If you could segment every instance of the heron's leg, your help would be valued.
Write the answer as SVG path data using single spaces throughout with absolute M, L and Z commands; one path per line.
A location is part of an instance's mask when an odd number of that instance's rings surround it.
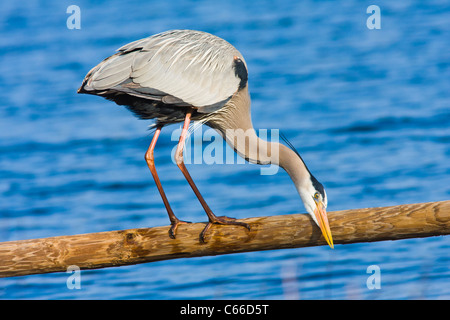
M 185 177 L 201 204 L 207 215 L 209 219 L 208 223 L 200 235 L 200 241 L 205 243 L 205 237 L 206 233 L 210 228 L 214 224 L 221 224 L 238 225 L 243 226 L 250 230 L 250 226 L 245 223 L 236 221 L 236 219 L 223 216 L 216 216 L 209 207 L 197 188 L 186 167 L 184 163 L 183 154 L 184 147 L 185 141 L 187 134 L 189 125 L 191 120 L 192 110 L 188 110 L 186 114 L 185 120 L 175 154 L 175 161 Z
M 168 213 L 171 224 L 171 227 L 169 231 L 169 236 L 174 239 L 176 234 L 177 229 L 179 224 L 189 223 L 184 221 L 179 220 L 174 214 L 171 208 L 162 186 L 156 170 L 154 159 L 154 149 L 162 128 L 162 125 L 157 127 L 150 145 L 145 155 L 145 159 L 150 170 L 165 206 Z

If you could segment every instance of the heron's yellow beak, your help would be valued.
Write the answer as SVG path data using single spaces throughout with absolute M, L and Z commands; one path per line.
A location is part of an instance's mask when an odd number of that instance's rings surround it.
M 334 249 L 333 241 L 331 231 L 330 229 L 326 211 L 321 201 L 315 201 L 316 203 L 316 208 L 314 211 L 317 220 L 319 224 L 319 226 L 326 241 L 331 248 Z

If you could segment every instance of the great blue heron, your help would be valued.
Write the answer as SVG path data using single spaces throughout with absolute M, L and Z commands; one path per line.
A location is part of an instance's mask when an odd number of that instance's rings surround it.
M 175 238 L 178 225 L 186 222 L 179 220 L 173 212 L 161 184 L 155 166 L 153 152 L 161 130 L 167 124 L 184 122 L 175 154 L 175 160 L 207 214 L 209 222 L 200 234 L 200 240 L 204 242 L 206 233 L 213 224 L 239 225 L 250 229 L 249 225 L 232 218 L 215 215 L 206 203 L 192 179 L 183 162 L 184 144 L 191 120 L 198 120 L 216 130 L 237 153 L 251 163 L 277 165 L 285 169 L 291 178 L 309 214 L 321 230 L 327 243 L 333 248 L 333 242 L 326 212 L 327 202 L 326 192 L 322 185 L 310 172 L 300 156 L 290 144 L 291 149 L 280 143 L 264 141 L 257 136 L 251 121 L 247 66 L 240 52 L 225 40 L 208 33 L 190 30 L 172 30 L 130 43 L 118 49 L 117 53 L 105 59 L 91 70 L 86 76 L 77 92 L 98 95 L 125 106 L 141 119 L 156 119 L 154 136 L 145 155 L 145 159 L 151 172 L 168 213 L 171 224 L 169 234 L 171 238 Z M 245 143 L 238 143 L 243 134 Z

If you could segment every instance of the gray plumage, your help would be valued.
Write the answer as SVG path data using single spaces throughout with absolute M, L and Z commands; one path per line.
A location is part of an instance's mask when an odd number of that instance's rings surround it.
M 158 123 L 164 124 L 183 121 L 185 113 L 184 107 L 192 107 L 195 111 L 193 119 L 204 118 L 206 114 L 216 111 L 224 106 L 238 90 L 243 88 L 247 81 L 247 71 L 245 62 L 239 51 L 226 41 L 216 36 L 204 32 L 189 30 L 172 30 L 130 43 L 118 49 L 117 53 L 105 59 L 87 74 L 78 92 L 98 95 L 114 101 L 120 105 L 125 105 L 139 117 L 145 119 L 151 119 L 156 118 Z

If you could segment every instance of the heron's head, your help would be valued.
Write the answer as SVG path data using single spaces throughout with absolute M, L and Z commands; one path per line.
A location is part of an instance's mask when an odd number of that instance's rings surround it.
M 298 187 L 298 191 L 306 209 L 309 214 L 312 218 L 314 222 L 318 225 L 321 230 L 324 237 L 330 247 L 334 248 L 333 242 L 326 211 L 327 205 L 327 196 L 324 188 L 322 184 L 311 174 L 310 174 L 308 178 L 304 179 L 302 183 Z
M 299 153 L 286 137 L 281 132 L 280 136 L 285 143 L 290 147 L 288 148 L 283 145 L 282 152 L 280 152 L 280 164 L 288 173 L 293 181 L 300 196 L 308 213 L 312 218 L 315 223 L 319 226 L 326 241 L 331 248 L 334 248 L 333 242 L 326 211 L 327 205 L 328 204 L 326 192 L 323 186 L 310 172 Z

